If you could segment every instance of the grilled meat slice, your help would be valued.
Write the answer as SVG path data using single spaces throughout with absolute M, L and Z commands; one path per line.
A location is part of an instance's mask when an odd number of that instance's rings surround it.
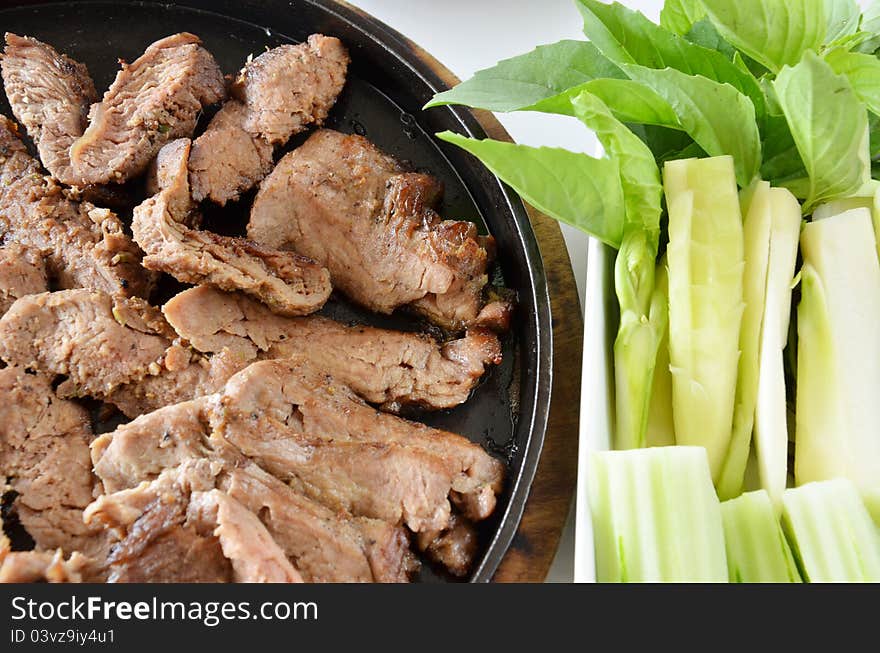
M 372 519 L 356 518 L 320 505 L 267 473 L 222 440 L 211 436 L 211 415 L 217 408 L 216 398 L 204 398 L 155 411 L 96 439 L 91 450 L 96 472 L 102 478 L 106 491 L 115 492 L 154 478 L 164 470 L 190 460 L 209 460 L 216 473 L 216 486 L 256 514 L 291 561 L 308 582 L 405 582 L 416 564 L 408 549 L 408 539 L 402 529 Z
M 306 42 L 298 45 L 282 45 L 263 53 L 246 64 L 233 84 L 232 93 L 246 106 L 244 129 L 271 144 L 282 145 L 293 135 L 302 131 L 311 124 L 321 125 L 326 118 L 344 84 L 349 60 L 348 52 L 338 39 L 314 33 Z
M 262 54 L 245 65 L 233 86 L 233 91 L 240 99 L 230 99 L 210 122 L 205 132 L 195 140 L 189 166 L 194 200 L 200 201 L 206 198 L 221 205 L 240 198 L 241 194 L 259 183 L 272 169 L 274 148 L 286 144 L 289 139 L 312 124 L 322 125 L 343 86 L 349 60 L 347 51 L 337 39 L 316 34 L 309 37 L 308 42 L 298 45 L 283 45 Z
M 167 405 L 220 390 L 230 376 L 244 367 L 248 362 L 226 350 L 208 359 L 192 356 L 190 351 L 172 341 L 175 335 L 158 310 L 137 299 L 113 298 L 104 293 L 78 289 L 28 296 L 16 301 L 0 322 L 0 357 L 9 364 L 31 368 L 50 376 L 66 376 L 57 389 L 62 396 L 89 396 L 112 403 L 130 417 Z
M 74 174 L 81 184 L 121 183 L 142 173 L 164 144 L 174 139 L 192 136 L 201 109 L 225 98 L 225 85 L 221 71 L 211 55 L 202 47 L 199 38 L 187 32 L 161 39 L 150 45 L 140 57 L 130 64 L 125 63 L 101 101 L 92 106 L 89 125 L 81 137 L 72 144 L 70 154 Z
M 123 316 L 137 315 L 142 307 L 131 307 L 125 299 L 114 299 L 103 293 L 79 289 L 27 296 L 17 301 L 0 322 L 0 356 L 8 363 L 32 368 L 50 376 L 63 375 L 68 378 L 62 388 L 72 394 L 102 397 L 118 386 L 140 380 L 162 364 L 170 341 L 162 335 L 151 331 L 146 325 L 127 325 Z
M 230 379 L 223 394 L 224 420 L 220 425 L 223 436 L 278 476 L 301 474 L 296 455 L 320 441 L 344 449 L 363 451 L 362 460 L 352 454 L 352 464 L 341 462 L 353 479 L 362 476 L 365 486 L 373 481 L 367 460 L 389 468 L 382 474 L 402 473 L 397 480 L 403 485 L 408 473 L 415 472 L 423 484 L 421 488 L 402 487 L 400 510 L 414 531 L 427 530 L 431 521 L 441 522 L 437 529 L 445 528 L 449 518 L 447 494 L 467 518 L 481 521 L 492 513 L 503 482 L 503 465 L 464 437 L 377 411 L 366 404 L 349 389 L 326 374 L 293 359 L 256 362 Z M 422 490 L 442 491 L 443 502 L 424 500 Z M 375 510 L 398 510 L 390 501 Z M 380 500 L 366 495 L 358 498 L 373 503 Z M 394 522 L 389 511 L 379 518 Z M 410 502 L 421 505 L 418 510 L 410 507 Z M 420 469 L 407 469 L 406 463 Z M 428 516 L 434 510 L 436 519 Z M 348 501 L 355 502 L 354 495 Z
M 482 520 L 492 513 L 503 479 L 503 467 L 479 447 L 456 435 L 374 411 L 332 378 L 291 361 L 265 361 L 253 364 L 230 379 L 224 393 L 156 411 L 96 440 L 91 451 L 96 471 L 108 490 L 126 486 L 133 478 L 147 478 L 183 460 L 231 448 L 297 490 L 333 510 L 409 526 L 414 531 L 442 532 L 449 527 L 452 500 L 467 519 Z
M 229 100 L 210 122 L 204 133 L 194 140 L 189 161 L 189 177 L 194 201 L 201 201 L 206 198 L 221 205 L 239 199 L 242 193 L 253 187 L 270 172 L 274 164 L 273 155 L 274 147 L 258 136 L 251 135 L 243 126 L 247 112 L 245 105 L 235 100 Z
M 0 408 L 0 477 L 17 494 L 12 507 L 39 550 L 63 549 L 67 554 L 76 551 L 99 558 L 106 552 L 107 540 L 99 529 L 87 527 L 83 522 L 83 510 L 97 495 L 97 480 L 92 474 L 89 445 L 93 437 L 88 412 L 75 403 L 58 398 L 47 377 L 28 373 L 20 367 L 6 367 L 0 371 L 0 394 L 4 399 Z
M 74 184 L 78 181 L 71 168 L 69 151 L 72 144 L 84 133 L 90 106 L 98 97 L 94 84 L 85 65 L 75 61 L 36 39 L 6 33 L 6 47 L 0 66 L 7 96 L 14 115 L 24 125 L 36 146 L 43 165 L 56 179 L 67 184 Z
M 256 516 L 234 499 L 214 488 L 214 470 L 208 459 L 187 460 L 177 467 L 164 470 L 156 479 L 98 498 L 86 511 L 86 520 L 100 523 L 120 534 L 123 538 L 113 549 L 108 559 L 110 582 L 301 582 L 301 578 Z
M 509 314 L 507 305 L 488 307 L 483 295 L 488 282 L 487 268 L 495 246 L 491 237 L 478 235 L 474 223 L 441 220 L 434 208 L 443 190 L 438 181 L 427 175 L 405 172 L 399 163 L 361 136 L 349 136 L 327 129 L 316 132 L 300 147 L 284 157 L 262 183 L 252 208 L 247 236 L 267 246 L 294 250 L 324 264 L 330 271 L 333 285 L 353 300 L 376 312 L 389 313 L 402 306 L 409 306 L 442 326 L 454 330 L 480 325 L 486 308 L 493 317 L 492 326 L 498 325 L 497 313 Z
M 240 294 L 225 293 L 207 286 L 199 286 L 182 292 L 167 302 L 161 309 L 177 333 L 199 351 L 207 353 L 230 349 L 249 359 L 303 357 L 353 390 L 367 401 L 393 411 L 406 404 L 431 409 L 451 408 L 464 402 L 489 365 L 501 362 L 500 342 L 494 332 L 470 330 L 464 338 L 440 345 L 430 336 L 362 326 L 347 326 L 321 316 L 290 318 L 275 315 L 262 305 Z
M 319 309 L 327 300 L 331 291 L 329 272 L 310 260 L 292 253 L 271 249 L 241 238 L 232 238 L 190 228 L 181 222 L 186 212 L 180 210 L 189 202 L 189 191 L 185 173 L 173 179 L 166 180 L 167 187 L 135 208 L 132 229 L 136 242 L 147 252 L 142 264 L 149 269 L 166 272 L 186 283 L 207 283 L 226 290 L 240 290 L 266 303 L 273 311 L 287 315 L 304 315 Z M 189 146 L 172 143 L 168 145 L 183 162 L 189 157 Z M 178 167 L 185 171 L 185 164 Z
M 144 270 L 140 265 L 142 253 L 125 232 L 119 218 L 108 209 L 98 208 L 90 203 L 73 201 L 54 180 L 43 175 L 38 162 L 29 155 L 18 137 L 15 124 L 0 116 L 0 235 L 4 244 L 17 244 L 44 258 L 49 278 L 55 286 L 62 288 L 84 287 L 127 296 L 147 296 L 155 283 L 155 275 Z

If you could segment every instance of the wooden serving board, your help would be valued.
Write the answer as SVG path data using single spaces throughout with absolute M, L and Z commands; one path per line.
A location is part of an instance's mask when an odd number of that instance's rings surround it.
M 523 517 L 509 549 L 493 578 L 493 582 L 543 582 L 553 561 L 574 495 L 577 475 L 578 431 L 583 335 L 583 319 L 576 284 L 567 249 L 558 223 L 530 206 L 526 205 L 542 256 L 550 294 L 553 329 L 553 386 L 549 420 L 542 453 Z M 413 52 L 434 70 L 450 87 L 459 83 L 458 78 L 419 46 L 407 40 Z M 511 138 L 491 112 L 473 111 L 490 138 L 512 142 Z

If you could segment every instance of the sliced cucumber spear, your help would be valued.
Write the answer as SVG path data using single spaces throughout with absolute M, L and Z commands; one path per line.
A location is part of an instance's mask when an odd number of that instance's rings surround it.
M 857 208 L 806 224 L 801 235 L 801 247 L 804 260 L 801 276 L 801 300 L 798 310 L 798 347 L 796 421 L 795 477 L 798 485 L 814 481 L 843 477 L 852 480 L 863 494 L 876 518 L 880 491 L 880 401 L 876 395 L 880 384 L 880 340 L 877 336 L 877 326 L 880 322 L 880 270 L 870 212 L 867 208 Z
M 669 218 L 668 268 L 669 272 L 669 348 L 673 387 L 673 407 L 676 444 L 698 445 L 706 448 L 713 480 L 717 482 L 730 444 L 739 355 L 739 336 L 743 310 L 743 227 L 732 158 L 727 156 L 699 159 L 687 159 L 667 162 L 663 171 Z

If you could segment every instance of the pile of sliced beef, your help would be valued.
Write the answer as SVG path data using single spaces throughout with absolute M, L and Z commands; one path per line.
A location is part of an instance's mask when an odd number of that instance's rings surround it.
M 154 42 L 99 95 L 86 66 L 33 37 L 7 34 L 0 70 L 15 122 L 0 115 L 0 487 L 6 524 L 0 523 L 0 582 L 409 582 L 424 561 L 466 577 L 480 548 L 476 524 L 492 515 L 504 483 L 504 465 L 467 438 L 399 416 L 460 406 L 502 354 L 500 337 L 511 319 L 510 293 L 488 284 L 495 243 L 468 222 L 443 220 L 437 212 L 443 187 L 430 175 L 411 172 L 364 138 L 320 128 L 287 155 L 282 152 L 293 136 L 324 124 L 345 83 L 350 56 L 339 39 L 316 34 L 303 43 L 269 49 L 226 78 L 198 37 L 184 32 Z M 340 322 L 318 313 L 334 292 L 367 310 L 385 314 L 400 310 L 441 328 L 407 332 Z M 203 204 L 237 202 L 258 186 L 245 237 L 231 237 L 200 228 Z

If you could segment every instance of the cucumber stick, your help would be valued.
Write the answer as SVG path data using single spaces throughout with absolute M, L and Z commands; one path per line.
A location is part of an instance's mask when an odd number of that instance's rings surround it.
M 791 304 L 791 283 L 794 276 L 801 221 L 800 204 L 787 189 L 769 187 L 769 182 L 757 181 L 743 196 L 745 250 L 744 293 L 745 306 L 740 334 L 740 356 L 732 436 L 718 485 L 719 494 L 723 499 L 737 496 L 741 490 L 753 432 L 761 486 L 766 489 L 777 511 L 781 510 L 781 497 L 786 485 L 788 440 L 783 352 L 787 339 Z
M 669 218 L 668 268 L 669 272 L 669 347 L 673 394 L 673 412 L 676 443 L 682 445 L 698 445 L 706 448 L 713 480 L 718 481 L 730 442 L 739 355 L 739 336 L 743 310 L 743 227 L 732 158 L 728 156 L 670 161 L 664 166 L 664 180 Z
M 754 439 L 762 487 L 767 491 L 777 513 L 781 510 L 781 499 L 786 486 L 788 461 L 788 435 L 786 393 L 783 352 L 787 342 L 791 309 L 792 282 L 795 271 L 801 223 L 801 208 L 795 197 L 786 189 L 772 187 L 769 191 L 770 216 L 769 254 L 766 280 L 767 284 L 761 332 L 757 399 L 755 410 Z
M 854 484 L 844 478 L 811 483 L 785 491 L 783 499 L 783 525 L 804 580 L 811 582 L 880 582 L 880 536 Z
M 591 453 L 588 464 L 590 508 L 592 512 L 596 554 L 597 581 L 604 582 L 726 582 L 728 575 L 720 505 L 712 485 L 705 448 L 675 446 Z
M 730 581 L 741 583 L 799 583 L 801 579 L 793 556 L 769 496 L 765 490 L 756 490 L 724 502 L 721 506 Z
M 880 339 L 875 331 L 880 321 L 880 271 L 870 213 L 867 208 L 856 208 L 805 225 L 801 237 L 801 247 L 804 260 L 801 279 L 801 301 L 798 308 L 798 349 L 796 417 L 795 479 L 798 485 L 840 477 L 852 480 L 869 502 L 869 508 L 876 513 L 880 486 L 880 405 L 876 393 L 880 385 Z
M 856 196 L 832 201 L 819 206 L 814 211 L 812 217 L 814 221 L 825 219 L 854 208 L 866 208 L 870 210 L 876 239 L 878 244 L 878 255 L 880 255 L 880 182 L 876 181 L 866 187 L 868 191 L 864 196 Z
M 719 495 L 723 500 L 738 496 L 741 492 L 752 436 L 757 398 L 760 357 L 761 329 L 766 297 L 768 264 L 770 253 L 770 236 L 772 219 L 769 182 L 757 181 L 743 191 L 741 205 L 744 218 L 744 261 L 743 288 L 744 308 L 739 339 L 740 353 L 731 439 L 717 486 Z

